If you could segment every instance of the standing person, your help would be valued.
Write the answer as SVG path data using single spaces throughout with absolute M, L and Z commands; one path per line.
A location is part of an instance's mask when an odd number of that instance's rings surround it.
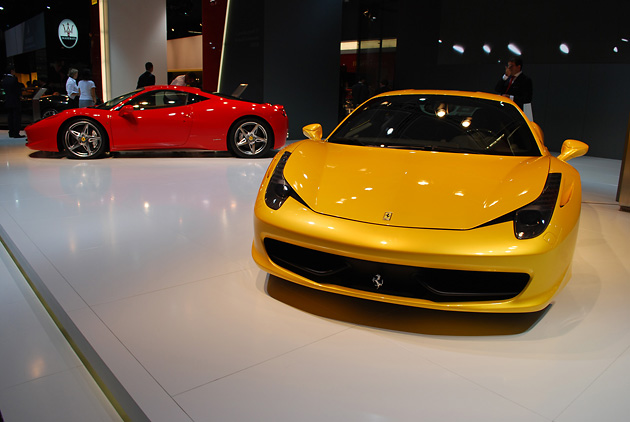
M 524 104 L 531 103 L 533 95 L 533 87 L 532 80 L 522 72 L 523 62 L 521 58 L 511 58 L 505 68 L 505 72 L 495 86 L 495 91 L 501 95 L 511 99 L 523 110 Z
M 80 82 L 78 82 L 79 94 L 79 106 L 80 108 L 92 106 L 96 103 L 96 94 L 95 83 L 91 79 L 91 71 L 88 69 L 84 69 L 81 74 Z
M 69 98 L 69 105 L 73 108 L 77 108 L 79 105 L 79 90 L 78 85 L 76 80 L 78 77 L 78 69 L 71 68 L 68 73 L 68 77 L 66 83 L 66 92 Z
M 139 76 L 136 89 L 141 88 L 146 86 L 150 86 L 155 85 L 155 75 L 152 74 L 153 70 L 153 64 L 150 62 L 146 62 L 145 67 L 146 71 Z
M 370 98 L 369 88 L 366 84 L 366 80 L 365 77 L 361 77 L 357 83 L 352 86 L 352 101 L 355 108 Z
M 379 82 L 379 86 L 375 93 L 375 95 L 390 91 L 391 91 L 391 88 L 390 87 L 387 79 L 383 79 Z
M 5 93 L 5 101 L 4 105 L 7 111 L 9 133 L 9 137 L 16 138 L 22 138 L 26 136 L 19 134 L 21 127 L 21 89 L 20 84 L 16 76 L 15 69 L 13 66 L 8 66 L 5 74 L 0 83 Z

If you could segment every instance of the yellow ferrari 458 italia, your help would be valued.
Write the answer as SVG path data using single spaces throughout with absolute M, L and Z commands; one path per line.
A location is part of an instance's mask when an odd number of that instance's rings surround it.
M 509 99 L 490 94 L 468 92 L 407 90 L 385 93 L 366 101 L 344 120 L 327 139 L 322 139 L 322 128 L 317 123 L 303 128 L 308 139 L 285 146 L 273 159 L 261 185 L 255 205 L 253 258 L 264 271 L 295 283 L 333 293 L 398 304 L 435 309 L 480 312 L 533 312 L 546 308 L 570 277 L 581 206 L 581 184 L 578 172 L 566 162 L 587 152 L 589 146 L 577 140 L 566 140 L 557 158 L 544 147 L 542 130 Z

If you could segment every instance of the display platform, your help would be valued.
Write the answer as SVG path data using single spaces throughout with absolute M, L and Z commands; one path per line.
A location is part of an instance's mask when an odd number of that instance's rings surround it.
M 630 366 L 630 270 L 630 213 L 620 211 L 615 197 L 621 161 L 585 156 L 571 161 L 584 180 L 582 213 L 572 279 L 550 308 L 533 315 L 495 315 L 441 312 L 372 302 L 315 291 L 270 276 L 258 269 L 251 257 L 253 202 L 270 159 L 241 159 L 213 154 L 132 154 L 87 162 L 33 152 L 1 131 L 0 136 L 0 228 L 10 253 L 70 338 L 80 356 L 56 358 L 77 368 L 88 367 L 120 411 L 131 420 L 172 421 L 297 421 L 451 420 L 516 421 L 623 421 L 630 410 L 626 396 Z M 46 347 L 25 339 L 24 315 L 2 300 L 2 359 L 0 366 L 0 408 L 6 421 L 33 420 L 32 415 L 65 415 L 64 421 L 88 421 L 77 403 L 31 400 L 33 391 L 79 382 L 80 400 L 89 401 L 84 375 L 49 378 L 65 369 L 42 356 Z M 117 420 L 105 402 L 92 420 Z M 82 407 L 101 406 L 102 394 L 95 390 L 96 402 Z M 29 375 L 19 378 L 4 376 L 16 372 Z M 12 280 L 2 271 L 3 283 Z

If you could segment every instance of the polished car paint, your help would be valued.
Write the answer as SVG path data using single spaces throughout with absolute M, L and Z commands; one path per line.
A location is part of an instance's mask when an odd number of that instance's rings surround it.
M 270 150 L 283 147 L 286 141 L 288 126 L 287 115 L 282 105 L 258 104 L 226 96 L 206 93 L 196 88 L 173 86 L 153 86 L 124 95 L 100 106 L 68 110 L 26 127 L 27 146 L 33 150 L 66 152 L 70 158 L 97 158 L 107 152 L 158 149 L 192 149 L 228 151 L 239 157 L 257 157 L 266 155 Z
M 326 139 L 321 140 L 321 128 L 311 125 L 305 128 L 305 134 L 312 138 L 289 145 L 277 154 L 262 182 L 254 210 L 255 231 L 252 254 L 257 264 L 268 273 L 315 289 L 373 300 L 434 309 L 480 312 L 533 312 L 546 308 L 569 279 L 581 207 L 581 190 L 579 174 L 566 160 L 586 153 L 588 147 L 579 141 L 567 140 L 559 157 L 554 157 L 544 146 L 541 129 L 527 118 L 509 99 L 489 94 L 442 91 L 402 91 L 380 95 L 361 106 Z M 406 137 L 401 145 L 382 137 L 367 146 L 369 139 L 358 136 L 361 131 L 377 128 L 385 133 L 395 132 L 400 127 L 377 124 L 377 113 L 361 121 L 361 115 L 408 98 L 464 105 L 459 108 L 452 106 L 457 123 L 470 119 L 473 110 L 487 107 L 503 113 L 506 131 L 494 133 L 493 141 L 478 148 L 444 149 L 450 140 L 411 142 Z M 517 131 L 530 143 L 521 148 L 511 144 L 510 137 Z M 435 123 L 447 115 L 436 109 L 435 117 L 427 115 L 425 106 L 422 117 L 430 117 Z M 476 138 L 478 133 L 468 131 L 463 122 L 458 134 Z M 499 141 L 510 144 L 509 148 L 496 145 Z M 348 130 L 346 122 L 359 121 Z M 334 138 L 339 131 L 346 133 L 345 137 Z

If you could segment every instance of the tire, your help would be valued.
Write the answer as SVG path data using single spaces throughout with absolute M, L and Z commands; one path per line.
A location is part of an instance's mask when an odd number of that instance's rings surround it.
M 271 149 L 274 143 L 273 132 L 268 123 L 259 118 L 252 117 L 241 119 L 235 122 L 229 132 L 227 143 L 228 150 L 234 155 L 241 158 L 256 158 L 265 156 Z
M 108 143 L 108 137 L 104 128 L 98 123 L 90 119 L 80 119 L 71 121 L 65 125 L 61 135 L 62 139 L 63 148 L 68 158 L 93 159 L 102 157 L 106 151 Z

